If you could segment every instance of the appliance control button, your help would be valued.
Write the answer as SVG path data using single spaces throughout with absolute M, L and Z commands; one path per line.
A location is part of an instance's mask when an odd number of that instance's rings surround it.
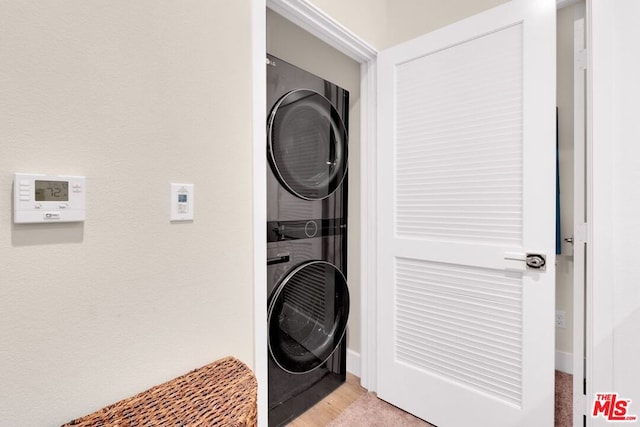
M 308 221 L 305 226 L 305 235 L 310 238 L 316 236 L 318 229 L 317 223 L 314 221 Z

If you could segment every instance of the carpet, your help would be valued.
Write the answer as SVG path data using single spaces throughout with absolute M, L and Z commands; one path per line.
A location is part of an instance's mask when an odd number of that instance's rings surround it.
M 391 426 L 398 427 L 433 427 L 432 425 L 421 420 L 377 398 L 375 394 L 371 393 L 366 393 L 343 411 L 328 427 L 387 427 Z
M 556 371 L 555 376 L 555 427 L 571 427 L 573 423 L 573 375 L 557 371 Z

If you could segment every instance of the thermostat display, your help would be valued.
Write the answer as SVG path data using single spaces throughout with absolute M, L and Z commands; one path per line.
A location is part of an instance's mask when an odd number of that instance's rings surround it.
M 76 222 L 85 220 L 85 195 L 86 191 L 85 184 L 86 180 L 84 176 L 51 176 L 36 174 L 16 173 L 14 177 L 14 223 Z
M 69 181 L 49 181 L 35 180 L 35 201 L 69 201 L 68 188 Z

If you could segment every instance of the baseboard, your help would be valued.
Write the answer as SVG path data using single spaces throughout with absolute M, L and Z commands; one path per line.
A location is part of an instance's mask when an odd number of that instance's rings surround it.
M 555 366 L 556 370 L 566 373 L 571 374 L 573 373 L 573 354 L 559 351 L 556 351 L 555 356 Z
M 360 354 L 350 349 L 347 349 L 347 359 L 346 363 L 347 367 L 347 372 L 348 372 L 360 378 L 361 369 L 361 365 Z

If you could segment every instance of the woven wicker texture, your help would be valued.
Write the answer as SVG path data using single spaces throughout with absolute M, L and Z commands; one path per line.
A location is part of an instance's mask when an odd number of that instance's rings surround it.
M 257 384 L 254 374 L 246 365 L 234 358 L 229 357 L 217 361 L 134 396 L 111 405 L 81 418 L 71 421 L 63 426 L 76 426 L 91 427 L 108 426 L 127 427 L 150 426 L 195 427 L 204 426 L 227 426 L 240 427 L 256 425 L 257 405 Z

